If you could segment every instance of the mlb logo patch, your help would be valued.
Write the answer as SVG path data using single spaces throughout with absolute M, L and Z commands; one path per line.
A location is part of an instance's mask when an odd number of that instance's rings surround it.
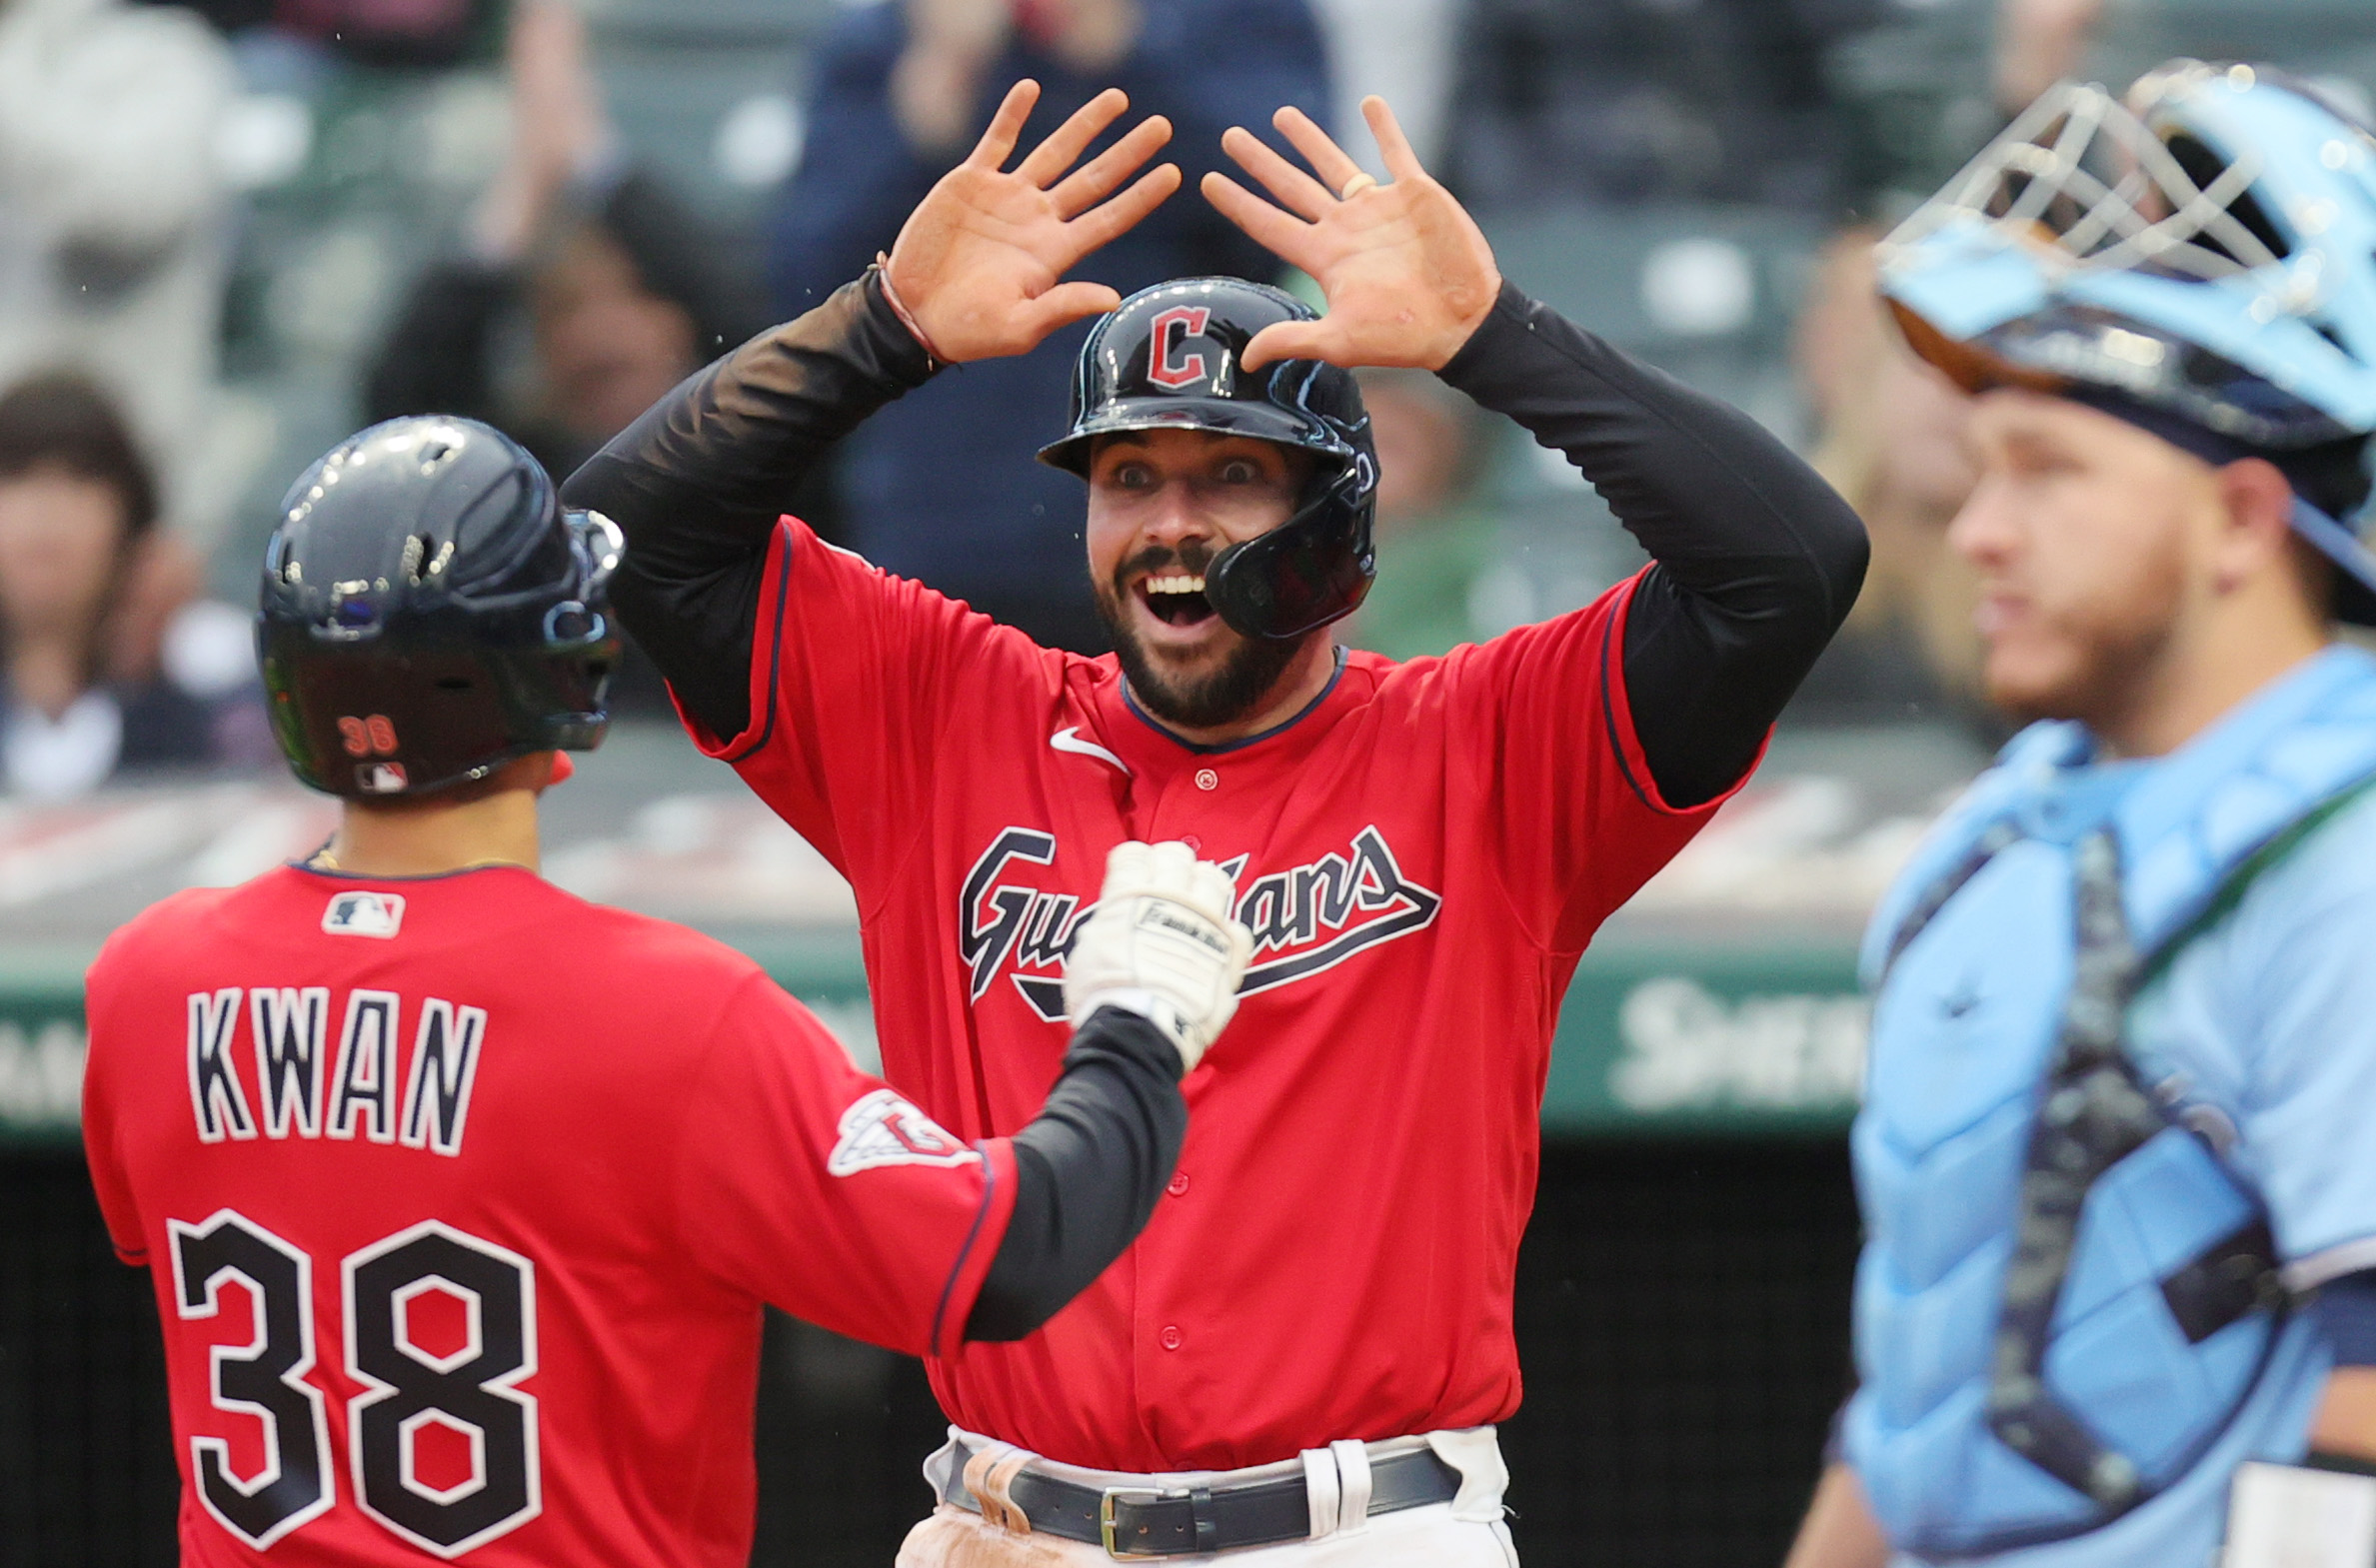
M 369 793 L 402 793 L 408 786 L 408 777 L 402 765 L 394 762 L 364 763 L 356 767 L 357 787 Z
M 330 901 L 323 916 L 322 927 L 326 933 L 389 938 L 395 937 L 400 930 L 406 899 L 400 894 L 356 890 L 337 893 Z
M 840 1137 L 828 1160 L 829 1174 L 847 1176 L 867 1169 L 908 1164 L 953 1166 L 979 1160 L 981 1156 L 891 1089 L 877 1089 L 859 1098 L 844 1113 L 839 1124 Z

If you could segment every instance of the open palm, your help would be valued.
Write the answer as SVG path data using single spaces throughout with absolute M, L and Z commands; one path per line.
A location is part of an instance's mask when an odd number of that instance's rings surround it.
M 955 363 L 1026 353 L 1065 323 L 1114 309 L 1120 296 L 1104 284 L 1059 282 L 1080 260 L 1138 224 L 1177 189 L 1181 176 L 1176 165 L 1159 165 L 1116 196 L 1112 194 L 1172 136 L 1162 116 L 1144 120 L 1088 165 L 1067 173 L 1092 141 L 1128 109 L 1128 97 L 1111 88 L 1080 109 L 1010 171 L 1003 168 L 1040 93 L 1028 79 L 1011 89 L 972 154 L 940 180 L 906 222 L 887 260 L 886 277 L 915 329 L 936 358 Z
M 1317 359 L 1341 366 L 1413 366 L 1440 370 L 1487 316 L 1502 285 L 1489 246 L 1469 215 L 1445 189 L 1424 172 L 1384 102 L 1372 95 L 1360 105 L 1393 179 L 1386 185 L 1369 183 L 1353 160 L 1300 110 L 1281 108 L 1272 122 L 1317 172 L 1315 178 L 1239 127 L 1224 133 L 1222 148 L 1276 200 L 1267 202 L 1222 174 L 1206 174 L 1200 188 L 1208 201 L 1252 238 L 1315 280 L 1325 296 L 1327 311 L 1319 321 L 1275 324 L 1255 336 L 1240 358 L 1247 369 L 1282 358 Z

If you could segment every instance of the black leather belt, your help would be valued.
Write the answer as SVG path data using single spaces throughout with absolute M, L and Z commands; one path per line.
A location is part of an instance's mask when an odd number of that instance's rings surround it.
M 1167 1557 L 1237 1549 L 1310 1538 L 1310 1510 L 1303 1473 L 1212 1487 L 1114 1486 L 1102 1488 L 1070 1481 L 1027 1467 L 1014 1476 L 1007 1493 L 1037 1531 L 1098 1546 L 1117 1558 Z M 1371 1461 L 1369 1516 L 1452 1500 L 1459 1490 L 1460 1474 L 1428 1448 L 1423 1447 Z M 958 1440 L 942 1501 L 977 1512 L 983 1511 L 962 1480 L 974 1450 Z

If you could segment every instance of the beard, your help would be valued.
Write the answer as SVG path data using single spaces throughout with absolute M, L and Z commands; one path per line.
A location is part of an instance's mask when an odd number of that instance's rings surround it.
M 1141 552 L 1118 567 L 1111 580 L 1094 584 L 1097 611 L 1110 636 L 1133 695 L 1155 718 L 1189 729 L 1207 729 L 1239 721 L 1257 708 L 1311 637 L 1325 635 L 1323 630 L 1286 640 L 1248 638 L 1228 630 L 1234 646 L 1227 646 L 1216 663 L 1196 674 L 1175 673 L 1163 667 L 1135 634 L 1125 603 L 1128 582 L 1137 574 L 1175 568 L 1201 577 L 1214 554 L 1193 543 L 1180 551 L 1160 547 Z
M 2096 626 L 2072 632 L 2070 654 L 2060 667 L 2045 675 L 1999 674 L 1993 665 L 1984 668 L 1984 688 L 1991 705 L 2022 725 L 2047 720 L 2077 720 L 2099 733 L 2115 728 L 2138 707 L 2160 669 L 2173 637 L 2168 626 L 2148 624 Z
M 2120 582 L 2070 605 L 2033 635 L 2022 656 L 2006 658 L 1992 647 L 1983 666 L 1983 688 L 1991 704 L 2016 721 L 2077 720 L 2099 733 L 2117 732 L 2158 687 L 2177 636 L 2182 592 L 2182 565 L 2171 553 L 2147 551 Z

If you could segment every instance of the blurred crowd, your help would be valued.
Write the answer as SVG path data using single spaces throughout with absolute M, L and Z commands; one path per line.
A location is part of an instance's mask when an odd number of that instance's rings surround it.
M 1218 133 L 1293 103 L 1343 131 L 1361 94 L 1381 92 L 1522 284 L 1594 330 L 1744 407 L 1806 449 L 1873 530 L 1873 573 L 1847 633 L 1800 695 L 1791 723 L 1979 726 L 1967 592 L 1943 536 L 1971 483 L 1957 394 L 1906 354 L 1872 295 L 1871 245 L 2052 80 L 2074 74 L 2119 83 L 2167 55 L 2276 60 L 2366 103 L 2376 80 L 2376 10 L 2361 0 L 0 0 L 0 796 L 61 799 L 152 768 L 256 769 L 271 755 L 248 643 L 254 557 L 287 479 L 343 433 L 395 414 L 447 411 L 492 421 L 564 475 L 673 384 L 740 339 L 815 303 L 890 245 L 907 210 L 970 146 L 1008 82 L 1038 77 L 1048 124 L 1109 83 L 1171 119 L 1188 183 L 1218 158 Z M 965 366 L 884 412 L 848 439 L 828 480 L 784 501 L 833 539 L 1064 648 L 1101 649 L 1081 562 L 1081 490 L 1031 458 L 1061 428 L 1078 327 L 1024 359 Z M 1367 379 L 1381 460 L 1379 585 L 1347 640 L 1413 658 L 1581 604 L 1639 564 L 1572 475 L 1423 374 Z M 1275 280 L 1275 263 L 1189 194 L 1085 267 L 1125 292 L 1171 276 L 1219 272 Z M 659 681 L 631 659 L 620 706 L 665 715 Z

